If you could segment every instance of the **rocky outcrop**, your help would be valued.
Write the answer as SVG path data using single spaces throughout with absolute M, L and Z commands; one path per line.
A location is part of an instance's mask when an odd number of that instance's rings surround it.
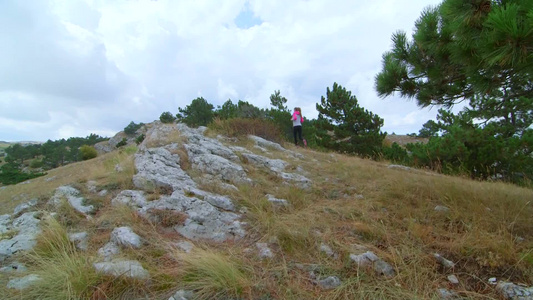
M 148 271 L 142 267 L 142 266 L 138 261 L 134 260 L 121 260 L 117 261 L 103 262 L 93 264 L 93 265 L 97 272 L 116 277 L 124 276 L 126 277 L 143 280 L 149 279 L 150 276 Z
M 23 214 L 19 217 L 12 221 L 10 215 L 3 215 L 0 219 L 0 234 L 7 234 L 11 233 L 14 237 L 0 240 L 0 262 L 20 251 L 32 249 L 36 243 L 36 240 L 41 231 L 39 227 L 40 220 L 38 218 L 39 214 L 35 212 L 28 212 Z
M 78 190 L 70 186 L 61 186 L 56 189 L 54 196 L 50 199 L 50 203 L 56 206 L 61 204 L 61 199 L 66 199 L 71 206 L 78 211 L 83 214 L 88 214 L 94 211 L 94 205 L 84 205 L 85 201 Z

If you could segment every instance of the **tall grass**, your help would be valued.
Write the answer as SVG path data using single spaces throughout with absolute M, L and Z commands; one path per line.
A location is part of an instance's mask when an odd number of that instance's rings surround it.
M 252 279 L 251 269 L 236 257 L 222 252 L 217 252 L 207 249 L 196 249 L 192 253 L 186 254 L 179 252 L 175 252 L 176 257 L 181 264 L 182 272 L 182 282 L 185 288 L 194 290 L 196 299 L 215 299 L 248 298 L 251 294 L 251 289 L 254 283 Z

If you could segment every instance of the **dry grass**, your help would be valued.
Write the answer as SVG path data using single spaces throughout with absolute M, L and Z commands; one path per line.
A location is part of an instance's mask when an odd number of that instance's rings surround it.
M 108 241 L 110 232 L 117 226 L 131 226 L 146 242 L 140 250 L 124 250 L 122 256 L 139 260 L 150 271 L 152 282 L 137 289 L 134 283 L 100 279 L 88 294 L 116 299 L 128 295 L 148 295 L 153 298 L 166 298 L 179 288 L 195 289 L 200 299 L 242 298 L 247 299 L 437 299 L 437 288 L 446 287 L 469 299 L 499 299 L 493 287 L 486 282 L 491 277 L 533 286 L 533 190 L 506 184 L 483 182 L 413 170 L 409 171 L 390 169 L 383 163 L 336 154 L 326 153 L 288 146 L 292 150 L 304 155 L 304 159 L 288 159 L 285 153 L 271 153 L 268 157 L 285 159 L 289 164 L 288 171 L 295 172 L 300 165 L 313 182 L 311 189 L 305 190 L 285 184 L 276 176 L 247 163 L 242 164 L 255 184 L 239 186 L 237 191 L 213 187 L 201 188 L 230 196 L 239 208 L 247 210 L 242 219 L 247 223 L 248 236 L 241 240 L 220 244 L 197 244 L 194 252 L 187 254 L 177 250 L 170 244 L 182 239 L 180 235 L 146 220 L 126 206 L 110 207 L 110 197 L 102 199 L 102 208 L 92 220 L 80 219 L 64 211 L 70 223 L 60 222 L 70 230 L 84 228 L 90 232 L 92 247 L 81 257 L 88 259 L 95 255 L 96 250 Z M 46 198 L 58 185 L 96 180 L 100 187 L 114 187 L 117 191 L 130 186 L 133 173 L 133 155 L 128 151 L 110 153 L 92 160 L 51 171 L 47 177 L 34 179 L 30 184 L 10 187 L 0 192 L 5 212 L 13 208 L 10 198 L 21 193 Z M 369 269 L 358 268 L 348 257 L 363 247 L 375 253 L 394 267 L 397 275 L 392 278 L 381 278 Z M 309 270 L 295 265 L 312 266 L 317 277 L 338 276 L 343 284 L 334 290 L 321 290 L 309 276 Z M 275 254 L 275 258 L 262 260 L 257 257 L 256 242 L 267 242 Z M 183 215 L 170 215 L 163 211 L 156 213 L 168 227 L 183 222 Z M 455 262 L 455 269 L 448 270 L 439 265 L 432 256 L 436 252 Z M 266 200 L 266 193 L 287 200 L 291 205 L 287 207 L 276 207 Z M 336 258 L 325 255 L 319 248 L 322 243 L 329 245 L 337 254 Z M 461 280 L 458 286 L 451 286 L 445 277 L 453 273 Z M 434 211 L 437 205 L 449 207 L 449 212 Z M 156 199 L 168 191 L 156 191 L 150 197 Z M 239 144 L 255 151 L 249 142 L 241 140 Z M 122 173 L 115 172 L 114 167 L 118 163 L 125 169 Z M 56 180 L 45 182 L 50 176 L 56 176 Z M 192 170 L 187 170 L 193 177 L 199 175 Z M 72 267 L 60 264 L 59 269 Z M 230 126 L 225 123 L 216 126 Z

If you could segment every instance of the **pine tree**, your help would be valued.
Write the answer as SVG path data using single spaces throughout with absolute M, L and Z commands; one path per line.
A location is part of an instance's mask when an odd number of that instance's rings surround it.
M 335 82 L 332 89 L 327 88 L 326 97 L 322 96 L 320 105 L 317 103 L 316 108 L 319 113 L 318 119 L 316 122 L 317 134 L 317 144 L 320 146 L 342 152 L 357 154 L 364 156 L 375 156 L 380 150 L 385 134 L 379 130 L 383 125 L 383 119 L 369 111 L 359 106 L 357 98 L 344 88 Z
M 213 109 L 215 107 L 202 97 L 199 97 L 193 100 L 192 100 L 191 104 L 187 106 L 183 109 L 179 107 L 179 112 L 177 115 L 177 119 L 185 123 L 190 126 L 196 127 L 201 126 L 205 126 L 213 120 L 214 114 Z
M 531 178 L 529 165 L 533 164 L 532 152 L 533 148 L 532 132 L 533 116 L 533 31 L 533 1 L 513 0 L 500 1 L 478 0 L 445 0 L 438 6 L 425 9 L 415 24 L 415 31 L 410 42 L 404 32 L 400 31 L 392 35 L 393 49 L 383 55 L 383 69 L 376 77 L 376 89 L 382 98 L 397 92 L 403 97 L 415 99 L 420 107 L 439 106 L 448 109 L 461 102 L 469 104 L 459 116 L 442 111 L 439 117 L 448 118 L 451 122 L 440 122 L 441 137 L 433 137 L 425 151 L 427 156 L 433 156 L 430 160 L 440 161 L 457 170 L 466 168 L 474 177 L 504 176 L 510 178 L 519 173 Z M 441 147 L 444 145 L 456 145 L 452 147 Z M 454 153 L 445 153 L 445 148 Z M 465 150 L 458 152 L 457 147 Z

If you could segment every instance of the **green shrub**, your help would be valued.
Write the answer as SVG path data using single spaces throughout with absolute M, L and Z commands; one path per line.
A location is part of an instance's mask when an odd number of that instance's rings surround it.
M 401 147 L 395 142 L 389 147 L 385 146 L 382 149 L 382 151 L 384 158 L 393 162 L 400 163 L 409 163 L 409 156 L 407 150 Z
M 31 161 L 30 162 L 29 166 L 32 168 L 36 169 L 37 168 L 41 168 L 43 165 L 43 161 L 39 159 L 34 159 Z
M 82 160 L 86 160 L 91 159 L 97 157 L 97 150 L 93 147 L 88 145 L 84 145 L 80 147 L 80 155 Z
M 142 123 L 136 124 L 136 123 L 132 121 L 129 125 L 124 128 L 124 132 L 129 135 L 131 135 L 135 134 L 137 130 L 141 128 L 144 124 Z
M 117 148 L 127 145 L 127 140 L 128 139 L 124 138 L 116 145 L 116 149 Z
M 168 112 L 163 112 L 160 117 L 160 121 L 163 123 L 173 123 L 176 119 L 176 117 L 171 113 L 167 111 Z
M 135 141 L 137 145 L 138 145 L 143 142 L 145 138 L 145 134 L 142 134 L 138 136 Z

